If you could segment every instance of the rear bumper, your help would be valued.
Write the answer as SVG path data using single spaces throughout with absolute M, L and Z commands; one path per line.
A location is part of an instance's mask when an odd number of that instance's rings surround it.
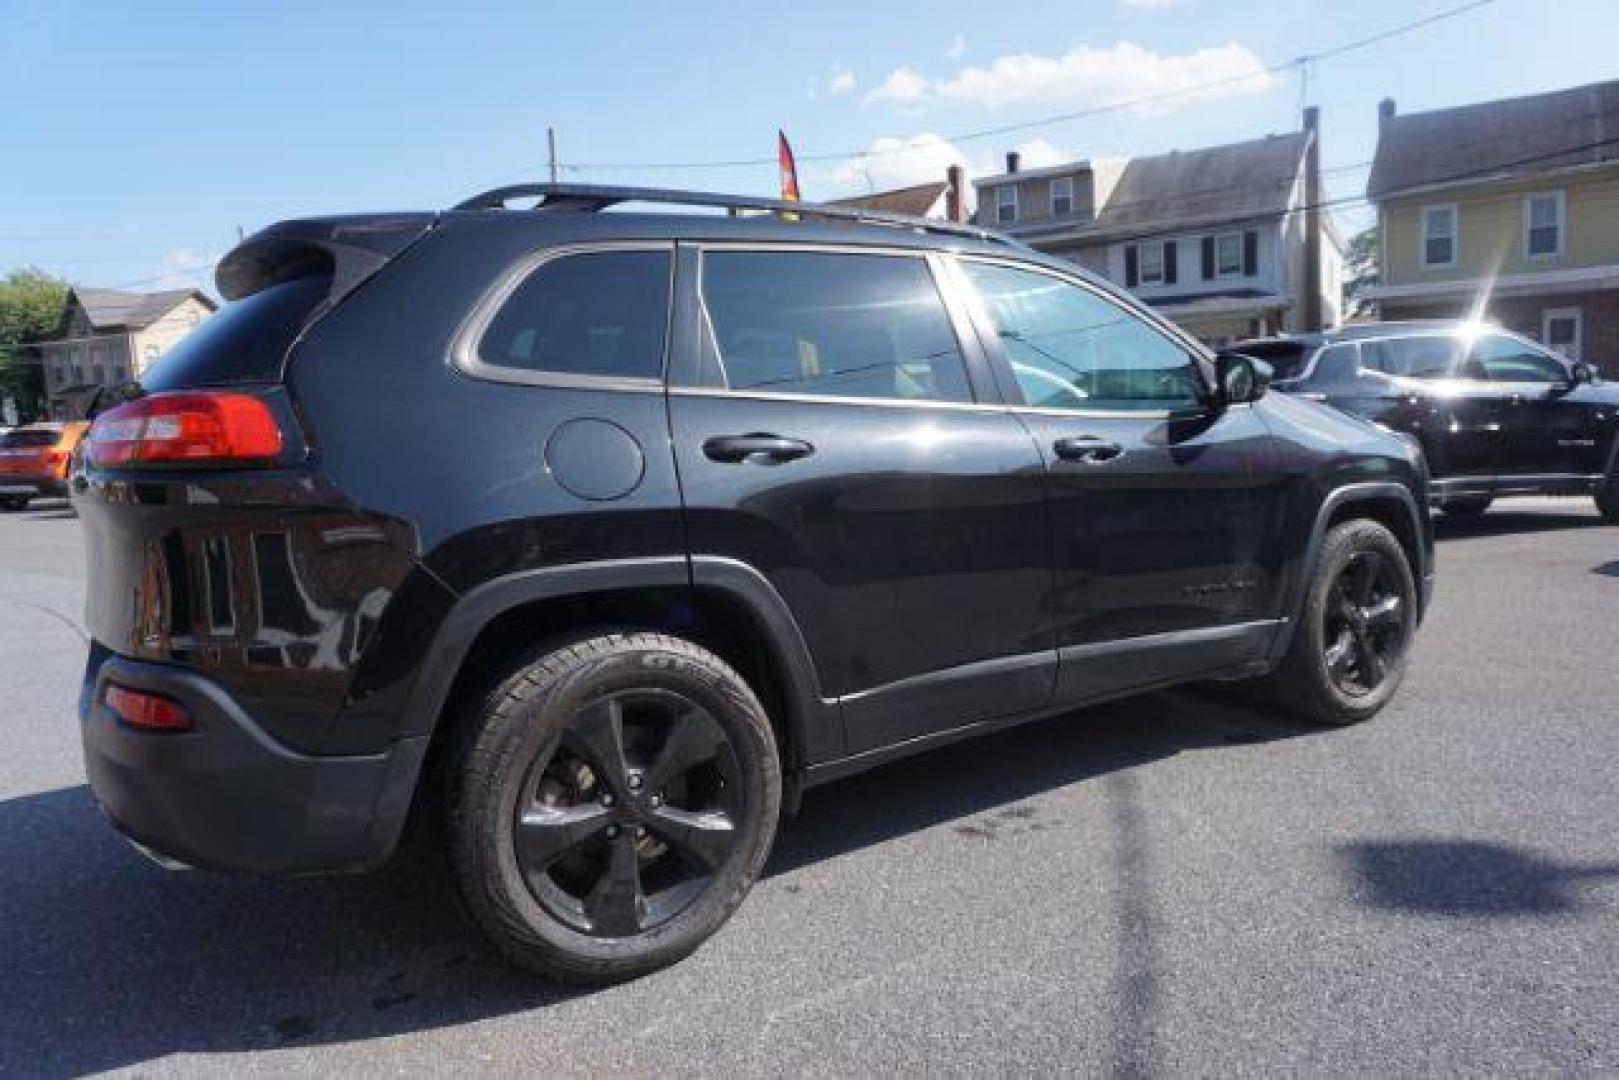
M 11 475 L 0 473 L 0 495 L 65 496 L 69 493 L 67 482 L 59 478 L 22 475 Z
M 114 824 L 140 846 L 176 862 L 207 868 L 273 874 L 319 873 L 367 869 L 383 861 L 394 848 L 404 823 L 428 741 L 425 736 L 398 740 L 384 753 L 358 756 L 311 756 L 293 751 L 267 735 L 223 689 L 192 671 L 118 657 L 93 645 L 81 693 L 80 714 L 86 769 L 95 796 Z M 181 702 L 194 719 L 195 729 L 181 734 L 136 731 L 119 721 L 103 703 L 107 682 L 162 694 Z

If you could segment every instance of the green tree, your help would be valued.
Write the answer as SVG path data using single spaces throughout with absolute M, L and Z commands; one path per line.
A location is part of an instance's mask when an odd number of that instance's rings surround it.
M 1378 284 L 1380 275 L 1378 230 L 1375 226 L 1355 235 L 1351 240 L 1346 253 L 1346 274 L 1343 286 L 1343 301 L 1342 308 L 1347 318 L 1365 314 L 1370 311 L 1371 303 L 1357 296 L 1364 288 Z
M 60 322 L 68 288 L 67 283 L 36 268 L 25 268 L 12 271 L 0 280 L 0 401 L 9 398 L 15 402 L 21 421 L 36 419 L 44 410 L 45 391 L 40 351 L 26 346 L 50 338 Z

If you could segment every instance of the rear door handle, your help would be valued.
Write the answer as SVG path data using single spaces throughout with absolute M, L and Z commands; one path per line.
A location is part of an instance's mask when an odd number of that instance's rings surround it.
M 786 462 L 806 457 L 815 452 L 813 445 L 806 441 L 764 433 L 751 433 L 737 436 L 718 436 L 707 439 L 702 448 L 705 456 L 717 462 L 740 463 L 752 459 L 771 462 Z
M 1120 444 L 1100 437 L 1090 436 L 1076 436 L 1056 439 L 1054 446 L 1055 454 L 1063 460 L 1095 464 L 1117 459 L 1125 452 Z

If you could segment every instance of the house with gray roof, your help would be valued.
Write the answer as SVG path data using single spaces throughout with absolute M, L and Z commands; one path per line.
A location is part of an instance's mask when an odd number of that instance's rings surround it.
M 1379 105 L 1379 139 L 1366 193 L 1379 209 L 1380 281 L 1363 293 L 1384 319 L 1481 317 L 1498 322 L 1574 357 L 1619 375 L 1619 80 L 1552 92 L 1402 115 L 1388 98 Z
M 69 289 L 56 338 L 41 345 L 45 386 L 52 415 L 61 417 L 74 412 L 74 403 L 85 398 L 95 387 L 112 386 L 139 379 L 144 371 L 190 331 L 217 310 L 217 303 L 198 289 L 181 289 L 148 293 L 77 287 Z
M 1303 131 L 1214 147 L 1120 160 L 1081 161 L 1035 171 L 1020 170 L 1017 154 L 1008 155 L 1006 172 L 976 180 L 979 222 L 1004 230 L 1042 251 L 1065 257 L 1123 286 L 1203 340 L 1215 345 L 1272 332 L 1329 328 L 1339 323 L 1342 244 L 1324 209 L 1319 174 L 1319 112 L 1305 111 Z

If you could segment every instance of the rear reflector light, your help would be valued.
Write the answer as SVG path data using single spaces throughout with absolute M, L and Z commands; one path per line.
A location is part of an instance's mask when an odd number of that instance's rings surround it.
M 97 418 L 89 432 L 89 457 L 97 466 L 137 463 L 235 463 L 274 460 L 281 452 L 284 437 L 274 416 L 265 402 L 251 395 L 232 392 L 181 392 L 156 394 L 118 406 Z
M 190 730 L 193 726 L 192 720 L 185 708 L 173 700 L 163 696 L 129 689 L 115 685 L 108 685 L 104 700 L 109 709 L 128 726 L 144 730 L 172 732 Z

